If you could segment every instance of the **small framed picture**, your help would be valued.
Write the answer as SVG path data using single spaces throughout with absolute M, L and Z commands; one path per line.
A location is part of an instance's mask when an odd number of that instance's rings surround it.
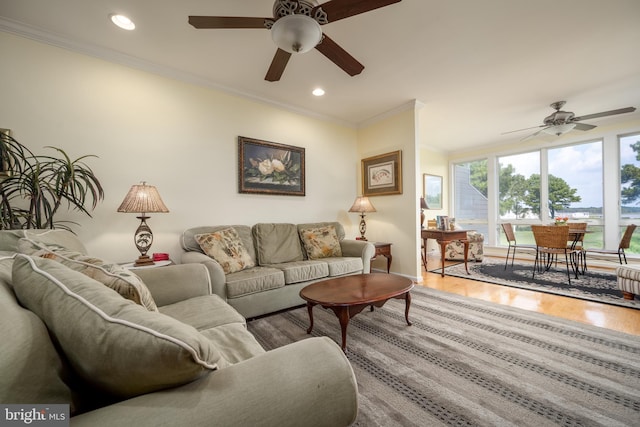
M 10 156 L 9 152 L 6 148 L 6 144 L 11 144 L 10 140 L 11 134 L 11 130 L 9 129 L 0 128 L 0 177 L 6 177 L 10 176 L 10 166 L 9 162 Z
M 238 173 L 239 193 L 246 193 L 280 195 L 305 196 L 305 148 L 264 141 L 245 137 L 238 137 Z
M 443 181 L 441 176 L 432 175 L 428 174 L 423 174 L 423 181 L 424 199 L 429 209 L 442 209 L 443 207 L 442 197 L 443 185 Z
M 372 196 L 385 195 L 402 194 L 402 161 L 401 151 L 396 151 L 376 156 L 362 159 L 361 166 L 362 172 L 363 196 Z

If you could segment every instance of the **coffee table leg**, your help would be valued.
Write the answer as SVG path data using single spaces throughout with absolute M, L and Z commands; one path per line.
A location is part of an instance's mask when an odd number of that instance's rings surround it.
M 341 331 L 342 343 L 341 347 L 344 352 L 346 352 L 346 339 L 347 327 L 350 319 L 349 308 L 347 307 L 334 307 L 333 310 L 338 318 L 341 327 Z
M 407 325 L 411 326 L 412 324 L 409 320 L 409 312 L 411 300 L 411 296 L 409 291 L 405 295 L 405 317 L 407 324 Z
M 308 302 L 307 303 L 307 308 L 310 320 L 310 325 L 308 329 L 307 330 L 307 334 L 310 334 L 312 331 L 314 323 L 313 320 L 313 307 L 315 304 Z

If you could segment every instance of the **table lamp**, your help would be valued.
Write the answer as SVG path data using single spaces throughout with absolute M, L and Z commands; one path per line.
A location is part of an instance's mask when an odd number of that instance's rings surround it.
M 365 236 L 366 229 L 365 214 L 372 212 L 376 212 L 376 210 L 371 203 L 367 197 L 362 196 L 358 196 L 349 210 L 349 212 L 355 212 L 360 213 L 361 218 L 359 226 L 359 230 L 361 235 L 359 239 L 365 241 L 367 240 Z
M 136 247 L 140 253 L 140 257 L 135 261 L 134 266 L 154 265 L 154 262 L 147 254 L 153 242 L 153 235 L 145 220 L 150 219 L 145 213 L 165 213 L 169 212 L 168 208 L 164 204 L 155 186 L 147 185 L 145 181 L 138 185 L 133 185 L 125 197 L 117 211 L 125 213 L 140 213 L 141 215 L 137 217 L 141 222 L 134 235 L 134 242 Z
M 424 225 L 423 225 L 425 217 L 424 210 L 429 208 L 424 198 L 425 197 L 420 197 L 420 219 L 421 229 L 424 229 Z

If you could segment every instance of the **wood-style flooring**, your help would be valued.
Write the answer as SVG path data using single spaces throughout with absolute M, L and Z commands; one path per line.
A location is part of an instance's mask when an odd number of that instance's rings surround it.
M 549 294 L 490 284 L 477 281 L 447 276 L 442 278 L 440 274 L 425 272 L 423 268 L 423 282 L 419 285 L 461 295 L 547 314 L 580 322 L 640 336 L 640 309 L 635 309 L 616 306 Z M 440 267 L 439 257 L 428 257 L 428 265 L 430 270 Z

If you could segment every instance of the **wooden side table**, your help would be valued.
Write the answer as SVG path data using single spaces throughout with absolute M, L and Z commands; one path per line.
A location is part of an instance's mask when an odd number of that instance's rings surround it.
M 448 243 L 458 240 L 464 244 L 464 263 L 467 274 L 470 274 L 467 266 L 469 243 L 467 236 L 467 231 L 474 231 L 472 230 L 449 230 L 427 229 L 421 229 L 421 236 L 423 240 L 423 260 L 426 270 L 427 250 L 427 239 L 435 239 L 441 248 L 441 262 L 442 268 L 441 273 L 441 277 L 444 277 L 445 263 L 445 251 Z
M 139 267 L 134 266 L 134 263 L 130 263 L 122 264 L 121 266 L 126 269 L 132 270 L 141 269 L 145 269 L 161 267 L 167 266 L 173 264 L 173 261 L 169 260 L 163 260 L 161 261 L 155 261 L 155 263 L 150 265 L 144 266 L 137 266 Z
M 377 242 L 371 242 L 375 247 L 375 252 L 374 256 L 372 260 L 377 258 L 379 256 L 384 256 L 387 260 L 387 273 L 389 273 L 392 260 L 391 249 L 391 243 Z

